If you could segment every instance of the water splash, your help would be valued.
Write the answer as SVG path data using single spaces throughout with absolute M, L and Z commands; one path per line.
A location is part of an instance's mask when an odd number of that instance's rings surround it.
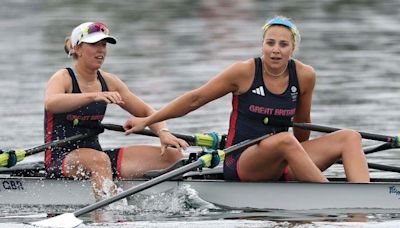
M 124 191 L 123 190 L 123 189 L 116 186 L 114 182 L 112 180 L 104 178 L 102 188 L 100 191 L 101 199 L 106 199 L 111 197 Z M 128 206 L 128 202 L 126 198 L 119 200 L 107 206 L 106 209 L 111 210 L 126 210 L 124 209 Z M 116 191 L 115 189 L 116 187 Z
M 183 185 L 169 191 L 161 193 L 149 195 L 143 194 L 135 194 L 128 199 L 129 205 L 124 205 L 111 208 L 109 206 L 103 210 L 112 210 L 115 212 L 122 213 L 126 215 L 130 215 L 136 219 L 134 220 L 161 219 L 171 217 L 194 217 L 209 214 L 213 210 L 218 210 L 219 208 L 212 204 L 203 200 L 198 196 L 197 192 L 188 185 Z

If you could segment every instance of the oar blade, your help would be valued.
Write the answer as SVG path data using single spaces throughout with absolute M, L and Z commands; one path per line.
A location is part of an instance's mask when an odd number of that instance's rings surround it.
M 29 223 L 32 225 L 40 227 L 47 227 L 66 228 L 71 228 L 79 226 L 83 221 L 79 219 L 72 213 L 65 213 L 54 217 L 39 221 Z

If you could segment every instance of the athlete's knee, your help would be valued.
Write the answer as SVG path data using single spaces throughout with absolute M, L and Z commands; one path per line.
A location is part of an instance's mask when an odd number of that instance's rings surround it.
M 259 145 L 260 145 L 261 149 L 266 151 L 271 150 L 272 147 L 274 150 L 283 152 L 297 150 L 300 146 L 300 144 L 293 134 L 288 132 L 283 132 L 275 135 L 262 141 Z
M 362 139 L 362 138 L 359 132 L 349 129 L 345 129 L 338 131 L 339 136 L 340 134 L 340 141 L 350 143 L 356 143 L 360 144 Z
M 300 144 L 293 134 L 288 132 L 284 132 L 277 134 L 279 137 L 279 144 L 280 148 L 284 151 L 290 151 L 295 150 L 299 148 Z
M 93 156 L 92 160 L 90 163 L 91 168 L 90 166 L 91 171 L 97 171 L 103 169 L 110 169 L 111 167 L 111 162 L 109 157 L 106 153 L 102 152 L 97 152 L 95 156 Z

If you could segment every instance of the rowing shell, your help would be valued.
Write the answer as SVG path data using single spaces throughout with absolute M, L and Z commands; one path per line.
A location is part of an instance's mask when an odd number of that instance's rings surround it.
M 253 209 L 261 210 L 272 209 L 298 210 L 319 209 L 349 209 L 353 208 L 386 209 L 400 209 L 400 179 L 381 179 L 371 183 L 348 183 L 342 180 L 335 180 L 328 183 L 273 182 L 229 182 L 222 180 L 194 180 L 167 181 L 144 191 L 139 194 L 155 194 L 172 190 L 186 185 L 195 190 L 200 198 L 216 205 L 228 208 Z M 87 205 L 95 202 L 90 181 L 84 180 L 65 180 L 47 179 L 43 177 L 0 177 L 0 205 Z M 116 183 L 123 189 L 127 189 L 146 180 L 124 180 Z

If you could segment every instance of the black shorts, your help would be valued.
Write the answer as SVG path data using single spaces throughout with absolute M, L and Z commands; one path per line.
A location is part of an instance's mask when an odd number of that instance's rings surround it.
M 56 157 L 52 157 L 52 161 L 50 166 L 46 166 L 47 176 L 49 178 L 58 178 L 65 177 L 63 173 L 64 169 L 64 161 L 66 156 L 69 152 L 66 151 L 65 148 L 59 148 L 59 150 L 55 149 L 53 149 L 52 153 L 53 155 L 57 155 Z M 111 162 L 111 166 L 113 175 L 113 178 L 121 178 L 121 163 L 124 150 L 124 148 L 114 148 L 112 149 L 104 150 L 103 152 L 107 154 L 109 157 Z
M 223 171 L 224 173 L 224 179 L 230 181 L 242 181 L 239 175 L 239 168 L 237 163 L 244 149 L 241 151 L 236 152 L 233 154 L 227 155 L 224 161 Z M 287 181 L 289 180 L 288 173 L 288 167 L 286 166 L 283 171 L 282 176 L 277 180 L 280 181 Z
M 244 149 L 241 151 L 236 152 L 233 154 L 231 154 L 225 157 L 223 168 L 224 175 L 224 179 L 230 181 L 241 181 L 238 172 L 238 168 L 237 163 Z

